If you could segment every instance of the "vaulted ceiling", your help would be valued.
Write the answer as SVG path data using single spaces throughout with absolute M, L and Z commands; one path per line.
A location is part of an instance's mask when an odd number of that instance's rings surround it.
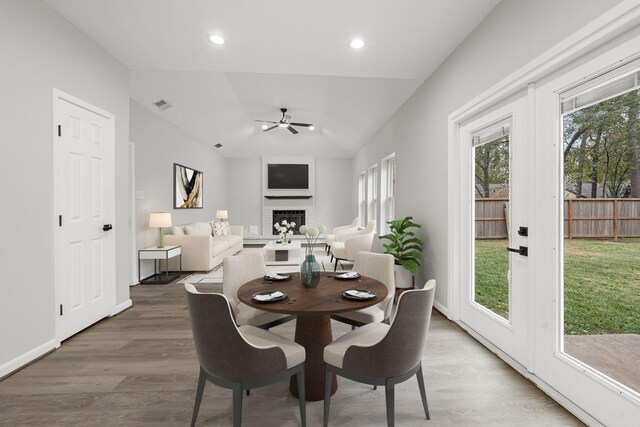
M 253 157 L 278 153 L 324 157 L 351 158 L 380 128 L 496 5 L 498 0 L 115 0 L 44 0 L 53 8 L 131 70 L 131 98 L 208 146 L 220 143 L 219 153 L 226 157 Z M 314 123 L 314 130 L 300 128 L 296 136 L 281 127 L 264 133 L 256 119 L 279 121 L 281 107 L 288 107 L 293 122 Z M 213 45 L 208 38 L 212 33 L 225 37 L 225 45 Z M 363 38 L 365 46 L 355 51 L 348 44 L 355 37 Z M 152 104 L 163 98 L 173 106 L 162 112 Z

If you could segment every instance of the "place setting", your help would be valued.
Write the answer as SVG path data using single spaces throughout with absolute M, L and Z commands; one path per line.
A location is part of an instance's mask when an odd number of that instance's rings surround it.
M 256 293 L 252 295 L 251 299 L 257 303 L 268 303 L 281 301 L 289 297 L 285 292 L 277 290 L 273 291 L 264 291 Z

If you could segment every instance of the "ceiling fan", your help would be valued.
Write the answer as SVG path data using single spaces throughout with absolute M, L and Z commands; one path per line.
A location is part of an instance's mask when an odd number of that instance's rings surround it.
M 292 126 L 306 127 L 313 131 L 314 126 L 313 124 L 305 123 L 299 123 L 291 122 L 291 116 L 286 114 L 288 108 L 281 108 L 280 110 L 282 113 L 282 117 L 279 122 L 274 121 L 260 120 L 255 120 L 256 122 L 260 122 L 273 124 L 273 126 L 263 125 L 263 132 L 269 131 L 279 127 L 287 128 L 291 133 L 296 134 L 300 133 Z

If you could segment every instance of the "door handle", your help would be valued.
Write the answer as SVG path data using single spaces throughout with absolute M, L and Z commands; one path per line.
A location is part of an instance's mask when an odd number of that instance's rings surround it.
M 102 231 L 108 231 L 112 229 L 113 228 L 112 224 L 104 224 L 102 229 L 104 230 Z
M 528 247 L 524 246 L 519 246 L 519 248 L 507 248 L 508 251 L 517 253 L 522 256 L 528 256 Z

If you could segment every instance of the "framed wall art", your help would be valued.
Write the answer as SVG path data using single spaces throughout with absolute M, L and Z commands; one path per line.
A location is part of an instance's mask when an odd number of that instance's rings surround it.
M 203 173 L 201 172 L 176 163 L 174 163 L 174 209 L 196 209 L 203 208 Z

